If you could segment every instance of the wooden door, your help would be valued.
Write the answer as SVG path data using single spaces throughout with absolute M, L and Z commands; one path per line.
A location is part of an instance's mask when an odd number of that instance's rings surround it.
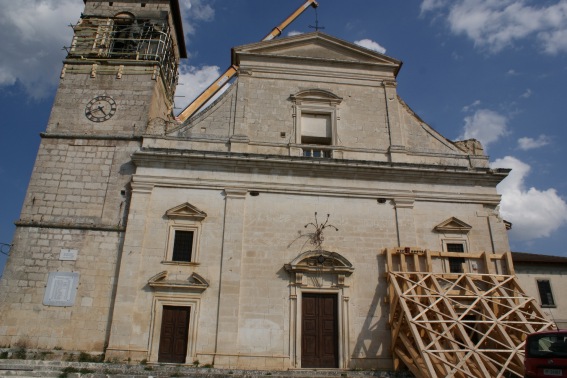
M 302 350 L 301 365 L 305 368 L 338 368 L 338 335 L 337 296 L 332 294 L 313 294 L 308 293 L 303 294 L 302 305 Z
M 190 307 L 182 307 L 164 306 L 163 309 L 158 360 L 158 362 L 177 363 L 185 363 L 187 351 L 190 311 Z

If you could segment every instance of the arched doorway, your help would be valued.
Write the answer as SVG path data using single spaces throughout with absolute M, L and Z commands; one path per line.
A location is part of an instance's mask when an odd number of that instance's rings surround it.
M 290 329 L 291 335 L 291 356 L 294 367 L 311 368 L 345 368 L 348 364 L 348 310 L 349 292 L 348 277 L 353 273 L 354 269 L 349 261 L 338 253 L 321 250 L 315 250 L 302 253 L 291 262 L 285 265 L 285 269 L 290 273 L 291 323 Z

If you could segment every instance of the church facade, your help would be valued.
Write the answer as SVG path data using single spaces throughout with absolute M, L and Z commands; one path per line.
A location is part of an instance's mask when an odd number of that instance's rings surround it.
M 0 290 L 0 344 L 27 343 L 30 347 L 103 352 L 109 357 L 157 362 L 213 364 L 217 367 L 268 369 L 311 368 L 392 368 L 385 248 L 408 247 L 450 252 L 510 252 L 505 222 L 499 217 L 496 185 L 507 176 L 508 169 L 490 169 L 481 145 L 475 140 L 451 142 L 428 125 L 396 94 L 396 80 L 402 62 L 319 32 L 240 46 L 232 50 L 232 63 L 238 67 L 238 77 L 227 91 L 203 111 L 182 124 L 171 118 L 178 60 L 186 56 L 177 0 L 118 1 L 108 2 L 85 0 L 85 12 L 75 28 L 75 39 L 64 64 L 55 103 L 39 151 Z M 470 271 L 468 262 L 455 257 L 441 268 L 448 272 Z

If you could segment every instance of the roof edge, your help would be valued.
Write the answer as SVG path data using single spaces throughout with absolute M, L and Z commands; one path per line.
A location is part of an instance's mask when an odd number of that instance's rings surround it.
M 559 263 L 562 264 L 567 264 L 567 257 L 559 256 L 547 255 L 530 253 L 522 252 L 511 252 L 513 262 L 518 263 L 522 262 L 527 263 L 555 264 Z
M 326 33 L 315 31 L 317 32 L 303 33 L 298 35 L 281 37 L 266 41 L 261 41 L 235 46 L 231 50 L 231 58 L 232 64 L 238 64 L 236 56 L 238 54 L 247 52 L 242 51 L 244 48 L 257 47 L 269 44 L 277 44 L 288 39 L 290 41 L 316 37 L 340 44 L 347 45 L 359 51 L 359 52 L 367 55 L 381 58 L 389 62 L 389 64 L 393 67 L 394 77 L 396 77 L 401 69 L 403 62 L 388 55 L 377 52 L 356 44 Z
M 172 11 L 173 20 L 175 25 L 176 34 L 178 43 L 178 49 L 180 54 L 180 58 L 188 58 L 187 52 L 184 35 L 182 19 L 178 0 L 170 0 L 170 4 Z

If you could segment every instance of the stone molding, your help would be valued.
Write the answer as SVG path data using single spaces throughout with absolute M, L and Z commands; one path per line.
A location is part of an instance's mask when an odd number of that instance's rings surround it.
M 247 168 L 254 169 L 283 167 L 287 170 L 293 169 L 297 170 L 306 169 L 311 173 L 315 166 L 320 174 L 328 173 L 335 176 L 342 170 L 347 176 L 356 172 L 358 176 L 367 172 L 370 178 L 375 180 L 378 173 L 383 181 L 407 181 L 414 178 L 424 183 L 433 182 L 438 183 L 446 180 L 451 183 L 458 182 L 466 183 L 466 180 L 485 181 L 485 184 L 495 186 L 507 176 L 509 169 L 474 168 L 459 166 L 450 166 L 372 161 L 356 161 L 332 159 L 317 159 L 280 155 L 264 155 L 210 152 L 152 150 L 146 149 L 133 153 L 132 158 L 135 164 L 140 167 L 150 167 L 155 164 L 167 163 L 172 169 L 176 166 L 182 168 L 187 164 L 194 164 L 201 161 L 216 167 L 237 165 L 241 170 Z M 405 180 L 400 180 L 401 176 Z
M 244 188 L 226 188 L 225 187 L 224 192 L 227 198 L 245 198 L 246 194 L 248 193 L 248 189 Z
M 148 285 L 154 289 L 175 290 L 173 289 L 188 291 L 197 293 L 201 293 L 209 287 L 208 281 L 198 274 L 194 272 L 185 280 L 168 280 L 168 271 L 163 271 L 151 277 L 148 281 Z
M 20 220 L 13 223 L 18 227 L 34 227 L 41 228 L 64 229 L 69 229 L 84 230 L 97 231 L 120 232 L 124 232 L 127 227 L 121 226 L 113 226 L 100 224 L 90 223 L 83 223 L 85 224 L 78 223 L 56 222 L 50 222 L 27 220 Z
M 111 135 L 100 135 L 78 134 L 71 133 L 67 134 L 59 133 L 53 133 L 44 132 L 40 133 L 40 138 L 51 139 L 74 139 L 97 140 L 110 140 L 133 141 L 142 141 L 143 138 L 141 136 L 137 136 Z
M 402 208 L 413 209 L 415 201 L 415 198 L 407 198 L 409 197 L 402 198 L 398 197 L 393 199 L 395 206 L 395 208 Z
M 208 215 L 196 207 L 187 202 L 167 210 L 165 216 L 171 219 L 185 219 L 201 221 Z
M 445 233 L 468 233 L 473 227 L 455 217 L 452 217 L 435 226 L 434 229 L 435 231 Z
M 497 205 L 500 201 L 500 196 L 496 194 L 481 194 L 470 192 L 436 191 L 393 189 L 350 187 L 341 187 L 321 185 L 301 185 L 275 182 L 249 181 L 247 190 L 252 190 L 264 193 L 279 193 L 309 195 L 329 197 L 346 196 L 350 198 L 384 198 L 389 199 L 406 194 L 418 201 L 470 203 L 490 204 Z M 173 177 L 138 175 L 132 185 L 133 193 L 151 193 L 154 187 L 168 187 L 202 189 L 218 189 L 222 190 L 232 183 L 229 179 L 224 180 L 190 179 Z

